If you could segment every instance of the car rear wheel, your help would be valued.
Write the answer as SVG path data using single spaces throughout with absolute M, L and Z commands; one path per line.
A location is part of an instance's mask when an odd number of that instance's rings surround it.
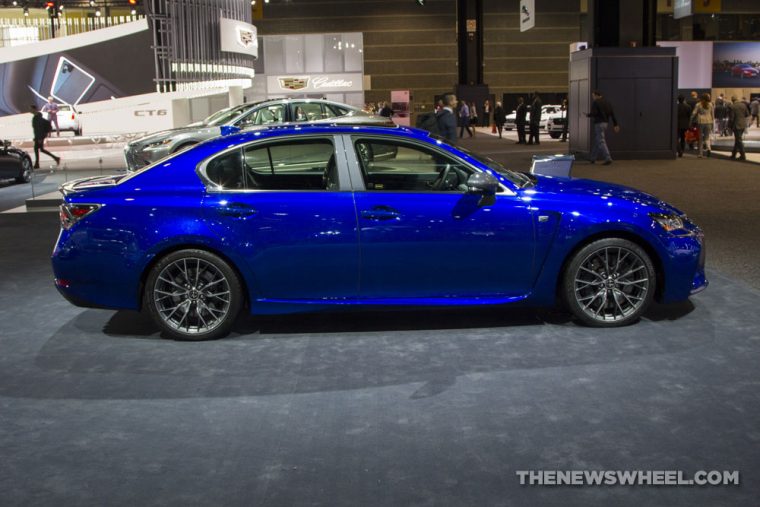
M 656 274 L 652 261 L 647 253 L 637 244 L 621 238 L 607 238 L 590 243 L 577 252 L 570 261 L 563 278 L 563 293 L 565 302 L 576 318 L 586 325 L 597 327 L 615 327 L 627 325 L 637 320 L 646 310 L 653 298 L 656 285 Z
M 561 137 L 561 133 L 555 132 L 550 132 L 550 137 L 553 139 L 558 139 Z
M 21 164 L 21 171 L 19 175 L 16 179 L 17 183 L 27 183 L 31 181 L 32 173 L 32 165 L 31 160 L 27 158 L 23 158 Z
M 161 259 L 150 271 L 145 285 L 144 305 L 156 323 L 165 335 L 174 339 L 195 341 L 217 339 L 228 334 L 243 305 L 243 293 L 240 281 L 234 270 L 222 259 L 216 255 L 202 250 L 190 249 L 174 252 Z

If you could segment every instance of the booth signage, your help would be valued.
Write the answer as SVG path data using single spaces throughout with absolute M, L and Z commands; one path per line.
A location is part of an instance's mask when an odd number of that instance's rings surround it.
M 363 81 L 361 73 L 349 73 L 347 74 L 332 74 L 281 76 L 267 76 L 268 93 L 286 92 L 284 93 L 301 93 L 320 92 L 325 93 L 342 92 L 363 91 Z
M 223 51 L 243 54 L 258 58 L 258 47 L 257 30 L 255 26 L 244 22 L 220 17 L 221 49 Z

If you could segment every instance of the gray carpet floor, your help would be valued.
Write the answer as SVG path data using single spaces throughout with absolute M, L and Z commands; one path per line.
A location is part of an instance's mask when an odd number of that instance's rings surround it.
M 495 309 L 436 311 L 365 312 L 240 319 L 231 338 L 215 342 L 183 343 L 161 340 L 152 324 L 136 313 L 78 309 L 64 301 L 53 288 L 48 258 L 58 229 L 54 214 L 0 215 L 0 253 L 4 274 L 0 281 L 0 499 L 2 506 L 134 505 L 295 506 L 463 506 L 520 505 L 713 506 L 754 505 L 760 497 L 760 315 L 760 291 L 710 270 L 711 287 L 687 304 L 655 308 L 639 324 L 620 329 L 602 331 L 577 326 L 556 312 Z M 697 487 L 556 487 L 520 486 L 517 470 L 569 470 L 739 470 L 741 486 Z

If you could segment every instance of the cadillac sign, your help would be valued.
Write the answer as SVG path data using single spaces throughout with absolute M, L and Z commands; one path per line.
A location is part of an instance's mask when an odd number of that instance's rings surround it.
M 308 87 L 310 76 L 304 76 L 302 77 L 278 77 L 279 85 L 281 89 L 286 90 L 291 90 L 295 91 L 304 89 L 304 88 Z
M 256 44 L 256 33 L 244 26 L 237 26 L 238 39 L 238 43 L 244 48 L 250 48 Z
M 291 76 L 267 76 L 267 84 L 269 93 L 276 93 L 280 92 L 291 93 L 335 93 L 344 92 L 363 91 L 363 83 L 362 74 L 358 73 L 346 73 L 344 74 L 295 75 Z
M 257 30 L 255 26 L 245 22 L 224 18 L 220 18 L 221 46 L 221 51 L 245 54 L 258 59 L 258 49 Z

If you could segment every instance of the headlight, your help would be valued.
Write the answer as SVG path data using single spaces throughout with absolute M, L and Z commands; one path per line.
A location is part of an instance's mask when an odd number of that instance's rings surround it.
M 164 146 L 172 142 L 172 138 L 168 138 L 163 140 L 155 142 L 150 143 L 145 147 L 149 149 L 150 149 L 159 147 Z
M 649 216 L 662 227 L 665 231 L 670 232 L 682 230 L 685 230 L 684 218 L 675 214 L 655 213 L 649 213 Z

